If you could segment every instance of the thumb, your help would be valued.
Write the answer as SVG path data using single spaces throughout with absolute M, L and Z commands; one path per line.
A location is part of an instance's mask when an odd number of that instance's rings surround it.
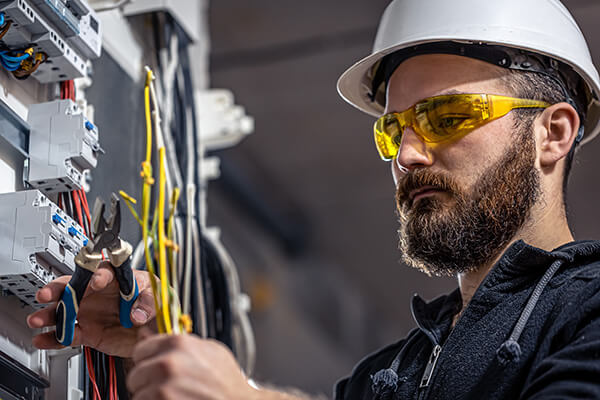
M 131 319 L 134 324 L 139 326 L 144 324 L 155 317 L 156 313 L 152 291 L 149 287 L 141 292 L 137 299 L 132 308 L 131 315 Z

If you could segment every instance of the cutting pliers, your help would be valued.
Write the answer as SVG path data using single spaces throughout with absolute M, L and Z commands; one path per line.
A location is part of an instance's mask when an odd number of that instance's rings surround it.
M 119 237 L 121 220 L 120 203 L 118 197 L 113 193 L 111 199 L 111 212 L 108 219 L 104 218 L 105 203 L 97 198 L 94 208 L 92 225 L 93 237 L 79 252 L 75 258 L 76 268 L 58 303 L 56 311 L 56 338 L 63 346 L 70 346 L 73 340 L 75 326 L 79 305 L 91 278 L 103 259 L 102 251 L 106 250 L 108 258 L 115 271 L 115 276 L 120 288 L 119 319 L 122 326 L 129 329 L 133 326 L 130 316 L 131 309 L 139 294 L 139 289 L 131 267 L 131 260 L 132 248 L 130 244 Z

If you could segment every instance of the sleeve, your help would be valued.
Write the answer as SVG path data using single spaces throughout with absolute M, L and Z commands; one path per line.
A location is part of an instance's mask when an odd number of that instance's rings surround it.
M 600 398 L 600 291 L 595 288 L 596 292 L 584 302 L 580 303 L 573 297 L 569 302 L 574 305 L 579 304 L 568 325 L 574 331 L 569 341 L 539 363 L 528 379 L 528 383 L 522 392 L 521 399 L 526 400 L 560 400 Z

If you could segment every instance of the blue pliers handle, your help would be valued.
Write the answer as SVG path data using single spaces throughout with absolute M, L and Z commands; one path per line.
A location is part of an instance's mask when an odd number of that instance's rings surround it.
M 91 278 L 103 259 L 102 252 L 106 249 L 111 264 L 115 271 L 115 276 L 120 288 L 119 317 L 121 325 L 130 329 L 133 325 L 130 316 L 132 307 L 139 294 L 139 289 L 131 267 L 132 246 L 119 238 L 121 218 L 119 198 L 113 192 L 111 200 L 111 213 L 108 219 L 104 218 L 105 203 L 98 198 L 94 207 L 93 215 L 94 239 L 82 247 L 75 258 L 76 268 L 58 303 L 56 311 L 56 338 L 63 346 L 70 346 L 73 341 L 76 321 L 80 303 Z
M 131 310 L 134 303 L 139 295 L 139 288 L 136 280 L 135 280 L 131 266 L 131 255 L 121 266 L 114 266 L 115 274 L 117 280 L 119 284 L 120 291 L 119 314 L 120 322 L 123 327 L 128 328 L 134 327 L 131 318 Z
M 80 303 L 90 280 L 94 272 L 78 266 L 65 289 L 57 306 L 56 313 L 56 337 L 59 343 L 65 346 L 70 346 L 73 341 L 76 321 Z M 126 328 L 132 328 L 133 324 L 130 317 L 132 307 L 139 295 L 139 288 L 131 267 L 131 257 L 128 257 L 126 261 L 120 266 L 113 266 L 115 271 L 115 276 L 118 282 L 120 291 L 119 308 L 119 317 L 121 325 Z

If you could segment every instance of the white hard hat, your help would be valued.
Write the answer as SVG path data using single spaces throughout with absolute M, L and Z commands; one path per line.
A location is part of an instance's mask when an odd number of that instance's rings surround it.
M 459 54 L 492 61 L 487 57 L 472 55 L 469 47 L 476 48 L 475 53 L 487 52 L 488 49 L 506 49 L 508 58 L 498 59 L 498 65 L 513 69 L 540 71 L 531 67 L 531 62 L 517 59 L 526 54 L 538 55 L 542 62 L 538 63 L 543 72 L 552 69 L 560 70 L 560 76 L 574 76 L 584 88 L 588 107 L 585 125 L 585 136 L 582 143 L 588 142 L 600 132 L 600 78 L 594 65 L 584 36 L 569 12 L 559 0 L 505 0 L 501 1 L 463 0 L 394 0 L 386 9 L 380 23 L 372 54 L 359 61 L 343 73 L 337 84 L 340 95 L 353 106 L 373 116 L 379 116 L 383 113 L 385 97 L 378 93 L 384 87 L 373 88 L 373 79 L 382 58 L 390 54 L 405 53 L 404 58 L 423 53 L 450 52 L 446 50 L 438 51 L 436 46 L 460 48 Z M 576 84 L 567 82 L 571 94 Z

